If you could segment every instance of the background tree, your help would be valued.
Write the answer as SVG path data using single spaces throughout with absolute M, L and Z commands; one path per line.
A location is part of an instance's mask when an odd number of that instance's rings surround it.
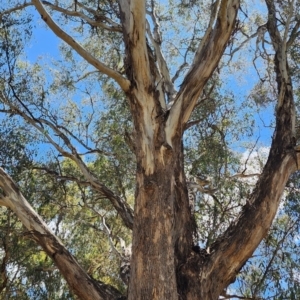
M 266 0 L 265 5 L 258 3 L 241 3 L 237 0 L 203 1 L 144 1 L 138 0 L 102 1 L 34 1 L 30 2 L 9 1 L 1 4 L 0 54 L 1 148 L 0 180 L 2 213 L 1 218 L 1 294 L 8 299 L 68 299 L 75 297 L 82 299 L 176 299 L 260 298 L 296 299 L 299 294 L 297 261 L 298 205 L 298 182 L 297 173 L 299 158 L 297 108 L 298 86 L 299 2 L 295 0 L 285 2 Z M 62 42 L 59 56 L 51 60 L 43 56 L 35 61 L 25 57 L 40 19 Z M 264 110 L 274 129 L 271 145 L 260 149 L 258 144 L 266 141 L 258 133 L 259 118 Z M 246 72 L 252 65 L 251 92 L 241 94 L 234 79 Z

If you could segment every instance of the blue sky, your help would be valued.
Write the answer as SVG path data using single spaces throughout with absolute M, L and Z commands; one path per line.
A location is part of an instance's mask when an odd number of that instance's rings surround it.
M 60 55 L 59 50 L 59 44 L 60 42 L 58 37 L 48 28 L 46 26 L 42 20 L 39 15 L 33 7 L 30 7 L 26 9 L 33 13 L 34 18 L 36 21 L 34 26 L 32 38 L 30 44 L 26 45 L 25 52 L 26 57 L 29 61 L 34 62 L 36 61 L 38 57 L 46 55 L 50 55 L 53 57 L 57 57 Z

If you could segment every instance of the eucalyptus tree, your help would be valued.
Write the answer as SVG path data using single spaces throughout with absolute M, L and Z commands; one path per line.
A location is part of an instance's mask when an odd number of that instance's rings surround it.
M 27 167 L 19 154 L 16 160 L 23 168 L 21 173 L 10 166 L 11 159 L 5 159 L 0 170 L 1 204 L 13 211 L 26 229 L 26 235 L 35 241 L 52 260 L 73 293 L 81 299 L 215 299 L 221 296 L 231 298 L 225 290 L 236 278 L 241 269 L 266 236 L 278 209 L 287 181 L 298 168 L 299 158 L 296 129 L 296 112 L 293 93 L 293 80 L 297 66 L 297 46 L 299 42 L 299 3 L 295 0 L 286 2 L 267 0 L 260 12 L 261 18 L 248 18 L 247 5 L 238 0 L 196 1 L 146 1 L 142 0 L 98 1 L 8 1 L 1 4 L 1 112 L 18 123 L 27 133 L 18 145 L 17 151 L 29 142 L 25 138 L 35 141 L 35 147 L 52 147 L 48 158 L 30 158 Z M 275 128 L 267 161 L 259 174 L 249 174 L 238 169 L 239 162 L 229 143 L 244 125 L 230 119 L 237 116 L 238 101 L 232 102 L 221 91 L 221 71 L 234 63 L 234 54 L 247 45 L 254 48 L 253 62 L 259 75 L 254 100 L 263 103 L 268 96 L 275 103 Z M 76 255 L 85 255 L 85 250 L 95 252 L 95 237 L 107 248 L 111 248 L 122 259 L 126 258 L 130 231 L 132 238 L 130 272 L 124 281 L 128 286 L 127 294 L 115 280 L 107 280 L 103 274 L 93 278 L 96 267 L 77 261 L 72 251 L 68 249 L 50 229 L 29 203 L 40 208 L 39 199 L 48 196 L 52 213 L 39 212 L 48 216 L 50 224 L 71 224 L 65 232 L 65 241 L 78 228 L 100 229 L 107 237 L 107 243 L 98 235 L 92 235 L 90 242 L 84 233 Z M 45 24 L 62 42 L 63 59 L 52 62 L 30 64 L 22 52 L 34 31 L 37 13 Z M 268 276 L 262 274 L 261 279 L 251 291 L 251 296 L 257 297 Z M 205 196 L 193 205 L 188 190 L 195 189 Z M 259 177 L 253 189 L 239 179 L 250 176 Z M 60 196 L 73 210 L 66 218 L 61 201 L 50 202 Z M 281 226 L 288 234 L 296 223 L 278 219 Z M 32 185 L 45 189 L 42 196 L 37 189 L 26 193 L 28 181 Z M 202 168 L 213 177 L 216 187 L 211 180 L 198 175 Z M 37 172 L 45 172 L 52 178 L 41 182 Z M 70 98 L 82 97 L 80 104 Z M 265 68 L 265 77 L 260 77 L 261 68 Z M 195 180 L 188 179 L 186 174 L 195 175 Z M 45 190 L 50 190 L 52 195 L 45 195 Z M 205 243 L 198 243 L 205 236 Z M 75 234 L 80 238 L 81 230 Z

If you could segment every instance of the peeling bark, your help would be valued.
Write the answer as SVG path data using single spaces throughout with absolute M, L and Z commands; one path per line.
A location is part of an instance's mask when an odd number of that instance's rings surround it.
M 152 83 L 151 73 L 145 34 L 146 30 L 146 6 L 145 0 L 121 0 L 120 3 L 121 18 L 123 26 L 123 34 L 126 47 L 126 52 L 127 56 L 126 61 L 126 71 L 131 83 L 131 87 L 135 87 L 141 92 L 149 91 L 151 89 Z M 135 99 L 141 103 L 145 103 L 145 97 L 139 97 Z
M 142 168 L 138 168 L 137 173 L 137 185 L 135 211 L 135 219 L 133 233 L 133 259 L 131 263 L 131 279 L 129 287 L 129 299 L 178 299 L 178 293 L 181 294 L 181 287 L 178 287 L 178 281 L 177 272 L 179 268 L 186 260 L 191 251 L 193 243 L 193 234 L 195 233 L 196 227 L 190 211 L 186 185 L 183 170 L 182 149 L 180 141 L 176 150 L 165 149 L 162 154 L 157 150 L 155 158 L 155 169 L 154 173 L 150 175 L 146 175 Z

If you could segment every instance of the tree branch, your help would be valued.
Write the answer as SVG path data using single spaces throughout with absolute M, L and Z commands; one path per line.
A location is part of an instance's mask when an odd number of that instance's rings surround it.
M 127 60 L 126 63 L 126 69 L 127 75 L 133 85 L 136 85 L 138 91 L 149 91 L 152 85 L 152 81 L 150 67 L 150 63 L 146 40 L 146 6 L 145 0 L 121 0 L 119 1 L 121 13 L 121 18 L 123 26 L 123 32 L 126 49 Z M 142 99 L 138 99 L 138 101 L 142 101 Z
M 294 43 L 295 39 L 299 36 L 300 32 L 298 31 L 300 27 L 300 19 L 299 21 L 298 19 L 296 24 L 292 30 L 292 31 L 290 35 L 289 39 L 287 43 L 287 48 L 288 48 Z
M 33 119 L 19 109 L 10 102 L 0 93 L 0 96 L 3 102 L 11 108 L 14 112 L 16 114 L 20 115 L 24 120 L 30 124 L 40 132 L 56 149 L 60 153 L 64 156 L 69 158 L 74 161 L 86 179 L 94 189 L 109 199 L 114 207 L 117 211 L 128 228 L 132 229 L 133 225 L 133 212 L 131 208 L 128 203 L 118 196 L 114 194 L 111 190 L 99 181 L 96 177 L 89 169 L 83 161 L 78 153 L 76 149 L 72 144 L 69 138 L 53 124 L 49 121 L 41 118 Z M 69 148 L 70 152 L 67 151 L 52 139 L 52 138 L 47 132 L 40 124 L 44 124 L 51 128 L 51 130 L 61 138 L 65 145 Z
M 260 173 L 256 173 L 246 174 L 243 172 L 239 173 L 237 173 L 229 177 L 230 179 L 237 178 L 248 178 L 258 176 L 262 175 Z
M 240 45 L 231 51 L 230 54 L 231 57 L 230 60 L 233 58 L 234 53 L 235 53 L 241 49 L 244 45 L 250 41 L 250 40 L 259 35 L 259 32 L 265 28 L 266 24 L 262 25 L 258 27 L 256 32 L 249 36 L 248 35 L 245 41 L 244 39 L 244 41 L 240 43 Z
M 234 294 L 228 294 L 224 291 L 225 292 L 222 292 L 220 296 L 223 296 L 222 300 L 223 299 L 235 299 L 250 300 L 254 300 L 257 298 L 247 297 L 241 296 Z
M 21 10 L 29 6 L 33 5 L 33 2 L 25 2 L 21 5 L 19 5 L 7 10 L 5 10 L 1 12 L 0 13 L 0 20 L 2 16 L 8 14 L 9 14 L 16 11 Z
M 194 120 L 193 120 L 185 124 L 184 130 L 187 130 L 191 127 L 198 124 L 203 121 L 203 118 L 200 119 Z
M 282 245 L 286 238 L 289 234 L 292 229 L 293 229 L 296 222 L 292 222 L 292 224 L 288 227 L 284 233 L 283 237 L 279 240 L 272 254 L 272 256 L 267 265 L 265 268 L 264 274 L 263 275 L 259 282 L 257 284 L 252 294 L 256 297 L 256 295 L 266 279 L 269 271 L 275 259 L 278 252 L 282 247 Z M 296 220 L 299 221 L 299 218 Z
M 266 0 L 269 13 L 267 26 L 275 52 L 274 61 L 274 67 L 278 89 L 278 101 L 276 113 L 276 127 L 268 159 L 262 173 L 259 178 L 255 188 L 244 206 L 240 215 L 229 227 L 224 234 L 217 239 L 210 249 L 212 254 L 204 268 L 208 272 L 216 268 L 223 271 L 220 275 L 225 286 L 233 281 L 236 275 L 266 235 L 277 212 L 284 189 L 290 175 L 297 170 L 300 156 L 294 148 L 295 144 L 294 132 L 295 114 L 292 86 L 287 63 L 287 52 L 282 50 L 286 48 L 286 40 L 282 39 L 278 31 L 277 24 L 275 6 L 273 0 Z
M 92 299 L 99 300 L 110 299 L 112 300 L 122 296 L 116 289 L 101 282 L 98 282 L 89 276 L 81 267 L 76 260 L 57 237 L 52 233 L 38 214 L 37 214 L 24 197 L 17 186 L 9 175 L 0 167 L 0 188 L 2 189 L 3 195 L 2 199 L 9 208 L 15 213 L 22 223 L 28 230 L 28 235 L 39 244 L 54 262 L 67 282 L 71 290 L 81 299 L 89 300 Z
M 50 8 L 54 10 L 62 13 L 69 16 L 79 17 L 81 19 L 85 21 L 90 25 L 94 27 L 100 27 L 106 30 L 114 32 L 122 32 L 122 29 L 120 25 L 115 23 L 114 25 L 110 26 L 104 23 L 99 20 L 94 20 L 88 17 L 84 14 L 80 12 L 68 10 L 53 4 L 47 1 L 42 1 L 43 4 Z M 80 7 L 85 7 L 82 5 L 80 5 Z M 97 18 L 97 14 L 94 14 L 96 17 Z M 104 19 L 107 21 L 107 18 Z
M 174 86 L 174 85 L 170 77 L 169 67 L 168 69 L 167 63 L 164 57 L 161 49 L 162 39 L 161 35 L 159 22 L 157 16 L 156 17 L 156 12 L 154 0 L 151 1 L 151 6 L 152 10 L 149 13 L 150 16 L 154 25 L 154 27 L 153 32 L 154 30 L 153 36 L 150 29 L 150 25 L 147 26 L 147 31 L 150 38 L 152 42 L 153 47 L 154 47 L 160 72 L 164 82 L 164 88 L 168 96 L 169 100 L 173 98 L 176 92 Z
M 111 28 L 119 28 L 121 29 L 120 32 L 122 32 L 122 31 L 121 25 L 115 22 L 103 14 L 102 15 L 101 11 L 95 10 L 88 7 L 82 4 L 81 2 L 77 1 L 76 0 L 77 5 L 88 12 L 94 15 L 96 19 L 99 19 L 104 21 L 111 25 L 110 29 Z
M 33 0 L 32 2 L 40 14 L 43 20 L 56 35 L 70 46 L 83 58 L 89 63 L 95 67 L 99 71 L 115 80 L 120 86 L 125 93 L 129 90 L 130 82 L 125 78 L 118 72 L 110 68 L 98 60 L 88 52 L 78 43 L 69 35 L 58 26 L 53 20 L 43 5 L 40 0 Z
M 211 28 L 214 18 L 211 21 L 205 35 L 200 44 L 193 63 L 190 70 L 184 79 L 180 89 L 176 97 L 175 102 L 171 109 L 166 125 L 166 136 L 168 144 L 172 147 L 172 139 L 178 132 L 182 133 L 185 124 L 188 120 L 205 85 L 207 81 L 217 66 L 232 33 L 233 32 L 237 13 L 239 6 L 239 0 L 222 0 L 218 12 L 214 27 L 212 30 Z

